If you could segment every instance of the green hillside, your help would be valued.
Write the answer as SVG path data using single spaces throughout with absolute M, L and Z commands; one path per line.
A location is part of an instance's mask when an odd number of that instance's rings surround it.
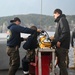
M 23 26 L 27 26 L 28 27 L 32 25 L 37 25 L 35 26 L 40 27 L 46 29 L 50 27 L 51 26 L 55 26 L 54 20 L 53 16 L 44 15 L 36 14 L 29 14 L 25 15 L 16 15 L 12 16 L 0 17 L 0 26 L 3 26 L 4 23 L 7 27 L 9 24 L 11 19 L 13 19 L 15 17 L 19 17 L 20 18 L 22 22 L 21 25 Z M 74 27 L 75 23 L 75 15 L 67 15 L 67 19 L 71 27 L 72 23 Z M 41 25 L 40 26 L 40 24 L 41 24 Z M 0 27 L 0 29 L 1 29 L 1 28 Z
M 9 24 L 9 21 L 15 17 L 15 16 L 19 17 L 22 21 L 22 22 L 24 25 L 27 24 L 31 24 L 31 23 L 35 25 L 40 25 L 40 20 L 42 23 L 42 25 L 47 25 L 45 24 L 50 25 L 54 24 L 53 20 L 54 20 L 52 16 L 50 16 L 42 15 L 42 16 L 38 14 L 29 14 L 27 15 L 20 15 L 10 16 L 4 17 L 0 17 L 0 25 L 2 25 L 6 20 Z M 42 17 L 42 18 L 41 19 L 41 17 Z

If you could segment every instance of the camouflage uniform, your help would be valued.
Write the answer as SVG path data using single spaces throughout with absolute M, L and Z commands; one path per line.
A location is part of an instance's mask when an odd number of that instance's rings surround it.
M 28 50 L 25 56 L 22 60 L 22 66 L 24 75 L 30 74 L 29 73 L 29 66 L 30 62 L 35 62 L 35 50 Z
M 9 68 L 8 75 L 15 75 L 15 74 L 18 69 L 20 65 L 20 59 L 19 52 L 18 48 L 14 47 L 7 47 L 7 53 L 10 58 L 10 62 L 9 63 L 10 67 Z
M 35 50 L 29 50 L 28 52 L 27 50 L 26 59 L 30 60 L 28 61 L 30 62 L 35 62 Z

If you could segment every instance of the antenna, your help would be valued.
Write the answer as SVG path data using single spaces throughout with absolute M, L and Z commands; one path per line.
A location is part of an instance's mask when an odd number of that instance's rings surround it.
M 40 21 L 40 29 L 42 25 L 42 0 L 41 1 L 41 10 Z

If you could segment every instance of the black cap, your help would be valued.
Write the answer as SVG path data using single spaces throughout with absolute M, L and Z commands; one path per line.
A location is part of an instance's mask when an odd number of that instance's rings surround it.
M 12 20 L 10 20 L 11 24 L 13 22 L 19 21 L 20 22 L 22 21 L 17 17 L 16 17 Z

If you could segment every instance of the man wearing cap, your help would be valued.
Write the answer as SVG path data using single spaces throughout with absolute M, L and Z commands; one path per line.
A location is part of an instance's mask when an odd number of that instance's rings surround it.
M 19 52 L 19 48 L 22 40 L 23 42 L 24 39 L 20 37 L 20 33 L 22 33 L 35 34 L 33 33 L 37 31 L 27 28 L 23 28 L 25 27 L 20 26 L 21 20 L 17 17 L 15 17 L 14 20 L 9 21 L 12 23 L 8 26 L 7 37 L 7 50 L 6 48 L 7 52 L 7 53 L 10 58 L 10 62 L 9 63 L 10 67 L 9 68 L 8 75 L 15 75 L 15 74 L 18 69 L 20 65 L 20 59 Z
M 54 40 L 53 40 L 56 46 L 56 50 L 55 50 L 57 58 L 58 58 L 58 65 L 60 69 L 60 75 L 68 75 L 67 68 L 67 66 L 65 62 L 66 60 L 66 58 L 70 44 L 70 30 L 68 22 L 65 15 L 61 12 L 63 11 L 59 9 L 55 9 L 54 11 L 54 15 L 55 21 L 57 24 L 57 26 L 54 37 Z

